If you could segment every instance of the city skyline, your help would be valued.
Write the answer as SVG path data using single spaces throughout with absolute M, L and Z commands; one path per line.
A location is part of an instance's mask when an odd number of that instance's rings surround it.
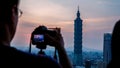
M 74 33 L 74 19 L 76 18 L 76 14 L 78 5 L 80 10 L 82 21 L 83 19 L 83 47 L 85 47 L 93 49 L 103 50 L 103 34 L 107 32 L 107 33 L 111 33 L 114 25 L 117 20 L 119 20 L 120 16 L 120 11 L 119 7 L 120 5 L 120 1 L 116 0 L 89 0 L 91 1 L 87 0 L 50 0 L 25 0 L 20 2 L 20 9 L 23 11 L 23 15 L 20 19 L 18 25 L 16 34 L 12 43 L 13 46 L 27 46 L 29 45 L 30 35 L 34 29 L 40 25 L 45 25 L 49 27 L 60 27 L 62 31 L 62 34 L 64 38 L 65 43 L 65 47 L 68 48 L 73 49 L 74 43 L 73 37 Z

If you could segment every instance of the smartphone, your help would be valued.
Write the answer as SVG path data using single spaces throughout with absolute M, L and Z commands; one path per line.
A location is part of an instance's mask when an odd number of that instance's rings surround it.
M 34 41 L 36 42 L 40 42 L 38 43 L 44 42 L 44 35 L 42 34 L 36 34 L 38 35 L 34 35 Z

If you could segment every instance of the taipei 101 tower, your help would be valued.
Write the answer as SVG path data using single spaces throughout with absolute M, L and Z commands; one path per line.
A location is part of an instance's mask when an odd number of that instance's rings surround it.
M 80 17 L 79 7 L 78 6 L 77 17 L 74 21 L 74 65 L 77 66 L 82 66 L 83 65 L 83 61 L 82 50 L 82 19 Z

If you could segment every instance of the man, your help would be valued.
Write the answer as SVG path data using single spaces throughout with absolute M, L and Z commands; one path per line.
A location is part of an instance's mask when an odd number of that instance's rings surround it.
M 65 51 L 64 46 L 64 42 L 62 37 L 60 33 L 57 33 L 56 38 L 51 37 L 51 36 L 46 34 L 46 38 L 47 36 L 49 40 L 52 40 L 53 43 L 52 43 L 54 47 L 58 50 L 59 58 L 59 64 L 54 60 L 48 57 L 44 56 L 39 56 L 26 53 L 16 49 L 10 46 L 10 44 L 15 34 L 18 21 L 19 16 L 19 12 L 20 14 L 21 12 L 19 9 L 19 0 L 1 0 L 0 5 L 0 17 L 1 15 L 0 20 L 0 65 L 5 64 L 7 65 L 8 64 L 14 65 L 15 64 L 23 66 L 24 65 L 33 66 L 37 66 L 45 68 L 60 68 L 58 67 L 67 68 L 72 68 L 71 64 Z M 48 42 L 50 43 L 52 42 Z
M 114 65 L 113 65 L 115 62 L 115 66 L 118 68 L 120 67 L 119 64 L 116 63 L 116 61 L 119 61 L 119 57 L 120 57 L 118 53 L 117 52 L 119 51 L 120 39 L 120 19 L 115 23 L 112 33 L 111 47 L 112 58 L 107 67 L 108 68 L 114 68 Z

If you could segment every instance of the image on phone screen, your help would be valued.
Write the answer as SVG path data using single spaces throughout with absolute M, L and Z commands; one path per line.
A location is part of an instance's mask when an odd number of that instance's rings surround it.
M 44 35 L 40 34 L 36 35 L 34 35 L 34 41 L 37 42 L 44 42 Z

